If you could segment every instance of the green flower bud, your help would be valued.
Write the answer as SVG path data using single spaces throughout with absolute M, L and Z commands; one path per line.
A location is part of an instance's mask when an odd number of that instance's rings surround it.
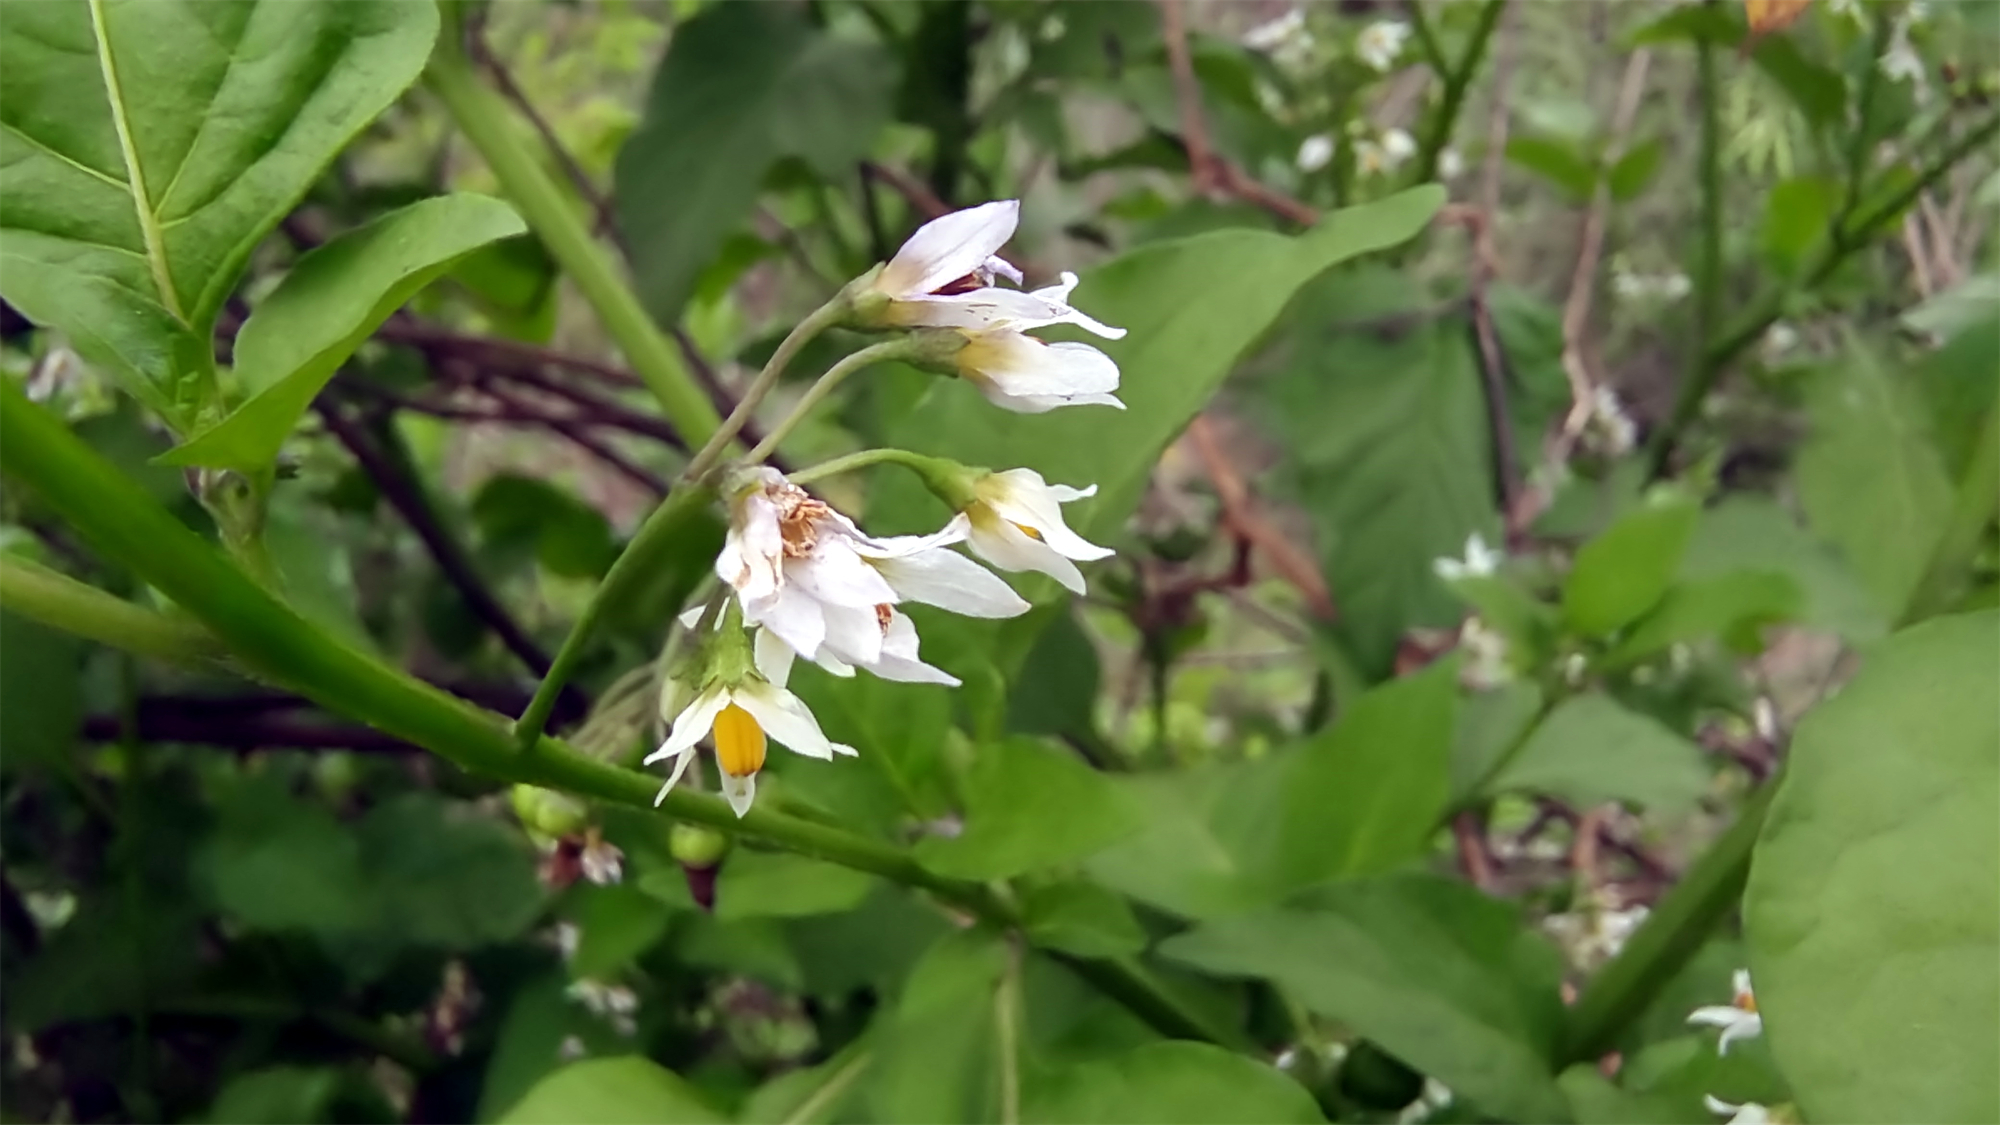
M 510 799 L 516 815 L 530 834 L 546 839 L 551 839 L 580 834 L 588 825 L 590 820 L 586 806 L 576 799 L 561 793 L 520 783 L 511 790 Z
M 712 868 L 718 864 L 730 849 L 730 838 L 705 826 L 682 822 L 675 824 L 670 833 L 670 854 L 679 863 L 690 868 Z

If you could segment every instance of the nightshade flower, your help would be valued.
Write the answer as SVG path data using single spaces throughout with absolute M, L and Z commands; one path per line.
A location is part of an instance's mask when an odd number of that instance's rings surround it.
M 1032 469 L 1021 468 L 984 475 L 973 485 L 974 501 L 964 512 L 969 524 L 968 544 L 975 553 L 993 566 L 1012 571 L 1034 570 L 1049 575 L 1077 594 L 1086 591 L 1083 577 L 1072 560 L 1090 561 L 1108 557 L 1115 552 L 1084 540 L 1069 529 L 1062 516 L 1059 505 L 1095 495 L 1095 485 L 1081 490 L 1061 485 L 1051 485 Z
M 730 528 L 716 566 L 718 576 L 736 591 L 745 619 L 811 661 L 832 656 L 831 671 L 860 666 L 889 678 L 948 683 L 951 677 L 916 660 L 915 628 L 893 608 L 908 600 L 971 616 L 987 618 L 1016 616 L 1030 608 L 1004 581 L 947 546 L 967 538 L 969 521 L 961 516 L 933 535 L 874 538 L 864 535 L 852 522 L 765 466 L 751 471 L 734 498 Z
M 1738 969 L 1733 976 L 1733 993 L 1731 1005 L 1706 1006 L 1695 1009 L 1687 1018 L 1688 1023 L 1722 1028 L 1718 1043 L 1718 1054 L 1726 1055 L 1731 1042 L 1738 1039 L 1754 1038 L 1762 1034 L 1762 1023 L 1751 986 L 1749 972 Z
M 1300 144 L 1295 159 L 1295 164 L 1301 172 L 1310 174 L 1326 167 L 1331 161 L 1335 152 L 1335 142 L 1331 136 L 1324 133 L 1307 136 Z
M 1475 532 L 1468 536 L 1463 559 L 1442 557 L 1433 560 L 1432 569 L 1438 577 L 1447 581 L 1493 575 L 1504 558 L 1503 552 L 1488 547 L 1481 534 Z
M 1372 23 L 1362 30 L 1356 41 L 1357 55 L 1366 66 L 1378 72 L 1389 71 L 1401 54 L 1412 33 L 1412 27 L 1404 21 L 1385 20 Z

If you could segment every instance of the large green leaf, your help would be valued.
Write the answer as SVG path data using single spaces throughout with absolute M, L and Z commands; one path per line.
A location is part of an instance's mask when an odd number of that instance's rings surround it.
M 996 1120 L 998 1115 L 995 995 L 1008 954 L 999 939 L 990 932 L 975 930 L 958 932 L 937 942 L 912 972 L 895 1007 L 878 1021 L 877 1060 L 865 1077 L 870 1119 L 890 1123 Z
M 729 1119 L 705 1104 L 697 1090 L 672 1072 L 644 1058 L 634 1057 L 583 1060 L 550 1074 L 535 1085 L 500 1120 L 503 1125 L 720 1125 Z
M 1143 810 L 1112 782 L 1069 750 L 1060 750 L 1032 738 L 1017 738 L 982 748 L 966 782 L 966 827 L 957 838 L 928 838 L 918 846 L 917 855 L 927 867 L 946 875 L 980 880 L 1006 878 L 1048 866 L 1080 860 L 1139 829 L 1144 820 Z
M 436 37 L 438 17 L 430 0 L 249 0 L 227 3 L 86 2 L 7 5 L 0 19 L 0 149 L 0 257 L 5 297 L 32 319 L 64 330 L 84 355 L 118 377 L 129 391 L 186 429 L 212 397 L 209 331 L 255 245 L 304 194 L 340 148 L 416 79 Z
M 520 936 L 541 911 L 542 890 L 536 878 L 533 852 L 520 833 L 467 805 L 448 802 L 424 793 L 407 793 L 377 806 L 360 822 L 357 833 L 381 913 L 381 922 L 405 941 L 451 949 L 467 949 Z
M 345 931 L 369 920 L 364 903 L 369 891 L 357 842 L 324 808 L 292 798 L 276 778 L 249 778 L 222 803 L 215 831 L 194 856 L 194 872 L 219 909 L 249 927 L 268 930 Z
M 1520 925 L 1515 909 L 1458 882 L 1414 874 L 1331 884 L 1286 907 L 1212 921 L 1162 944 L 1162 954 L 1208 972 L 1269 979 L 1310 1008 L 1347 1026 L 1500 1117 L 1523 1121 L 1567 1121 L 1569 1108 L 1551 1076 L 1563 1011 L 1558 992 L 1562 969 L 1554 949 Z
M 213 466 L 255 473 L 268 467 L 304 411 L 338 368 L 385 319 L 463 256 L 485 244 L 523 232 L 525 226 L 509 205 L 486 195 L 456 194 L 423 201 L 383 216 L 308 253 L 269 296 L 255 307 L 235 341 L 235 375 L 248 400 L 218 424 L 201 432 L 163 458 L 168 464 Z
M 255 1121 L 272 1125 L 307 1125 L 332 1119 L 328 1112 L 342 1082 L 340 1070 L 320 1067 L 276 1066 L 253 1071 L 234 1077 L 218 1096 L 206 1119 L 216 1125 Z
M 82 715 L 81 670 L 85 644 L 74 636 L 8 612 L 0 611 L 0 672 L 0 747 L 6 768 L 15 769 L 29 763 L 61 764 L 75 751 Z
M 1789 764 L 1754 854 L 1745 907 L 1754 983 L 1773 1052 L 1807 1114 L 1813 1121 L 2000 1121 L 2000 838 L 1993 825 L 2000 798 L 2000 713 L 1993 690 L 2000 677 L 2000 610 L 1937 619 L 1898 634 L 1870 652 L 1860 672 L 1839 695 L 1807 715 L 1796 732 Z
M 1768 497 L 1735 494 L 1702 512 L 1681 564 L 1678 582 L 1701 583 L 1747 572 L 1780 573 L 1792 578 L 1803 597 L 1798 619 L 1804 626 L 1833 632 L 1853 644 L 1876 639 L 1887 631 L 1887 619 L 1840 555 L 1806 531 L 1791 514 Z
M 1138 504 L 1149 471 L 1166 445 L 1209 400 L 1237 358 L 1274 321 L 1299 287 L 1338 262 L 1406 241 L 1421 229 L 1443 201 L 1442 189 L 1429 185 L 1331 214 L 1309 231 L 1290 237 L 1260 231 L 1226 230 L 1141 247 L 1089 272 L 1074 295 L 1078 306 L 1104 322 L 1128 329 L 1127 337 L 1099 344 L 1118 364 L 1124 376 L 1120 392 L 1126 411 L 1083 406 L 1030 417 L 997 410 L 967 385 L 940 385 L 897 431 L 895 445 L 993 467 L 1032 466 L 1053 482 L 1100 487 L 1097 496 L 1064 509 L 1071 525 L 1088 538 L 1110 537 Z M 901 474 L 882 478 L 894 512 L 936 512 Z
M 1809 526 L 1840 548 L 1874 598 L 1877 609 L 1892 618 L 1898 616 L 1925 567 L 1950 511 L 1953 487 L 1934 442 L 1927 416 L 1908 383 L 1896 381 L 1857 343 L 1846 363 L 1821 371 L 1808 399 L 1810 434 L 1798 455 L 1795 468 L 1799 495 Z
M 1462 612 L 1430 568 L 1433 558 L 1461 555 L 1469 533 L 1495 531 L 1489 433 L 1468 326 L 1460 315 L 1437 316 L 1432 301 L 1413 281 L 1380 268 L 1329 276 L 1306 288 L 1292 311 L 1297 323 L 1289 357 L 1279 369 L 1254 385 L 1275 433 L 1286 443 L 1298 500 L 1312 518 L 1321 558 L 1342 612 L 1336 630 L 1370 679 L 1389 675 L 1398 639 L 1411 627 L 1454 625 Z
M 1111 1059 L 1071 1067 L 1048 1076 L 1031 1086 L 1024 1099 L 1022 1119 L 1052 1125 L 1130 1122 L 1139 1125 L 1167 1123 L 1237 1123 L 1266 1125 L 1325 1121 L 1310 1092 L 1267 1065 L 1205 1043 L 1163 1042 L 1144 1045 Z
M 710 6 L 678 27 L 654 80 L 642 122 L 620 152 L 615 177 L 619 224 L 630 248 L 638 291 L 656 320 L 676 322 L 697 281 L 731 233 L 753 211 L 767 170 L 780 158 L 796 155 L 825 176 L 847 176 L 888 119 L 896 73 L 892 60 L 877 44 L 815 30 L 806 12 L 783 4 L 723 4 Z
M 764 852 L 739 849 L 725 859 L 717 881 L 714 914 L 720 920 L 766 917 L 796 917 L 845 911 L 857 906 L 877 884 L 876 880 L 863 872 L 788 853 Z
M 1652 719 L 1628 710 L 1607 696 L 1591 692 L 1565 701 L 1538 726 L 1522 747 L 1487 787 L 1489 792 L 1529 791 L 1558 797 L 1581 809 L 1616 801 L 1631 802 L 1651 810 L 1674 812 L 1688 810 L 1707 788 L 1711 773 L 1698 747 Z

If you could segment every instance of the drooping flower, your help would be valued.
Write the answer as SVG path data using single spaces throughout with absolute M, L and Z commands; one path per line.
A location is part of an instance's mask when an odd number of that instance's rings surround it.
M 1722 1029 L 1718 1042 L 1718 1053 L 1726 1056 L 1731 1041 L 1758 1037 L 1762 1032 L 1762 1020 L 1758 1011 L 1748 971 L 1739 969 L 1732 975 L 1733 993 L 1731 1004 L 1698 1007 L 1687 1018 L 1687 1023 L 1695 1025 L 1714 1026 Z
M 1704 1106 L 1712 1113 L 1729 1118 L 1726 1125 L 1772 1125 L 1777 1119 L 1768 1107 L 1755 1102 L 1733 1103 L 1705 1094 L 1703 1098 Z
M 591 883 L 602 886 L 615 885 L 622 881 L 622 869 L 623 851 L 603 838 L 594 826 L 586 834 L 583 846 L 579 854 L 579 863 L 584 877 Z
M 1925 77 L 1925 66 L 1911 42 L 1909 34 L 1910 28 L 1916 21 L 1910 18 L 1896 20 L 1892 28 L 1890 41 L 1878 64 L 1883 75 L 1894 82 L 1909 82 L 1922 89 Z
M 1438 577 L 1447 581 L 1493 575 L 1504 558 L 1503 552 L 1488 547 L 1482 535 L 1476 532 L 1468 535 L 1463 559 L 1442 557 L 1433 560 L 1432 567 Z
M 1095 495 L 1095 485 L 1082 489 L 1048 484 L 1038 472 L 1024 468 L 986 474 L 973 485 L 974 500 L 964 511 L 969 524 L 968 544 L 986 562 L 1009 571 L 1037 571 L 1051 576 L 1077 594 L 1085 591 L 1084 579 L 1072 560 L 1090 561 L 1108 557 L 1115 552 L 1084 540 L 1069 529 L 1061 514 L 1060 505 Z
M 1354 143 L 1357 171 L 1363 175 L 1376 175 L 1394 172 L 1416 153 L 1416 143 L 1407 131 L 1395 127 L 1382 132 L 1379 139 L 1361 138 Z
M 1382 20 L 1370 24 L 1361 31 L 1356 40 L 1356 54 L 1365 65 L 1378 72 L 1385 72 L 1394 65 L 1412 34 L 1412 28 L 1408 23 L 1396 20 Z
M 1124 404 L 1115 396 L 1120 376 L 1116 363 L 1096 347 L 1076 342 L 1046 342 L 1011 328 L 969 334 L 951 361 L 956 372 L 995 405 L 1019 413 L 1042 413 L 1062 406 L 1103 405 L 1124 409 Z
M 754 801 L 756 777 L 765 763 L 768 738 L 800 754 L 829 761 L 837 754 L 854 755 L 854 749 L 834 743 L 825 736 L 809 708 L 784 686 L 791 663 L 790 652 L 761 629 L 752 641 L 738 620 L 725 619 L 721 629 L 702 641 L 705 666 L 693 698 L 681 704 L 689 689 L 686 680 L 670 679 L 662 691 L 662 712 L 675 711 L 667 739 L 645 759 L 645 765 L 671 758 L 674 764 L 656 799 L 656 805 L 675 787 L 695 755 L 698 742 L 712 733 L 723 794 L 739 817 L 745 815 Z
M 969 522 L 961 516 L 933 535 L 875 538 L 864 535 L 851 521 L 767 467 L 752 470 L 737 487 L 728 535 L 716 565 L 717 575 L 735 590 L 745 621 L 774 636 L 803 658 L 824 662 L 837 672 L 859 666 L 888 678 L 954 684 L 952 677 L 918 661 L 915 627 L 894 608 L 908 600 L 971 616 L 988 618 L 1015 616 L 1030 608 L 1004 581 L 947 547 L 966 538 Z
M 1278 17 L 1255 26 L 1243 34 L 1241 43 L 1252 50 L 1271 51 L 1304 32 L 1304 12 L 1299 8 L 1294 7 Z
M 1320 170 L 1330 163 L 1335 151 L 1335 142 L 1329 134 L 1321 133 L 1308 136 L 1301 142 L 1295 158 L 1296 165 L 1300 171 L 1309 174 Z
M 1019 201 L 1001 200 L 945 214 L 919 227 L 868 285 L 868 295 L 888 301 L 886 316 L 893 321 L 920 315 L 919 310 L 908 307 L 937 297 L 990 287 L 997 276 L 1021 284 L 1022 274 L 996 252 L 1011 238 L 1018 223 Z

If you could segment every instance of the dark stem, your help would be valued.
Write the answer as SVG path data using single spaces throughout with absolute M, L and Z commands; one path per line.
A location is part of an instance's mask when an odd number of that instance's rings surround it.
M 1465 51 L 1455 69 L 1444 70 L 1442 54 L 1422 16 L 1421 4 L 1414 0 L 1410 5 L 1413 25 L 1427 55 L 1439 69 L 1439 75 L 1445 85 L 1439 107 L 1433 118 L 1429 135 L 1422 144 L 1413 182 L 1418 184 L 1432 182 L 1442 152 L 1450 142 L 1471 81 L 1484 57 L 1492 35 L 1506 6 L 1506 0 L 1486 0 Z

